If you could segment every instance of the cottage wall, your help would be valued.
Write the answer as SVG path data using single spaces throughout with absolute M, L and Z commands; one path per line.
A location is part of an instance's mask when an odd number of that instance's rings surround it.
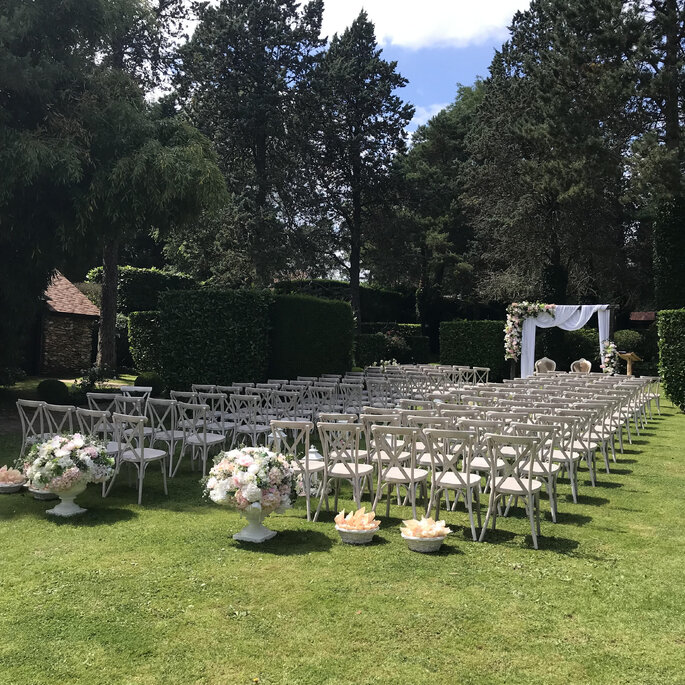
M 41 370 L 45 372 L 62 372 L 77 373 L 91 366 L 92 332 L 94 321 L 92 317 L 46 314 L 44 318 L 43 327 Z

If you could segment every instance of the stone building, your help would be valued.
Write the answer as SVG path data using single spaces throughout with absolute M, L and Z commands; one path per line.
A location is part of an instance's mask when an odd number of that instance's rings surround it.
M 91 366 L 93 327 L 99 316 L 99 309 L 65 277 L 58 271 L 45 292 L 45 310 L 42 316 L 40 362 L 41 372 L 66 374 L 77 373 Z

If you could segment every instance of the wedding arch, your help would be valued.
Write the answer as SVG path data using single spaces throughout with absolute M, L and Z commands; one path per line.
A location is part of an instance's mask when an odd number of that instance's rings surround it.
M 525 378 L 533 374 L 534 367 L 536 328 L 558 327 L 564 330 L 577 330 L 584 327 L 596 312 L 598 317 L 600 359 L 603 353 L 603 344 L 609 337 L 610 315 L 610 306 L 606 304 L 598 305 L 559 305 L 524 302 L 513 303 L 507 308 L 508 315 L 505 330 L 505 359 L 521 359 L 521 377 Z

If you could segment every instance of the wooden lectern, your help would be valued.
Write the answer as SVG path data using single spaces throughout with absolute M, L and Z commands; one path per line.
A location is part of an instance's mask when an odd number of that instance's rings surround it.
M 619 357 L 627 362 L 627 376 L 632 376 L 632 366 L 633 362 L 638 362 L 643 360 L 633 352 L 619 352 L 618 355 Z

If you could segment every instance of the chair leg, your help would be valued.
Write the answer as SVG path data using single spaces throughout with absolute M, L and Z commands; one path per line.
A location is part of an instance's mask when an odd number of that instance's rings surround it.
M 568 471 L 571 484 L 573 502 L 577 504 L 578 478 L 578 461 L 571 461 L 568 466 Z
M 465 493 L 466 504 L 468 509 L 473 540 L 476 541 L 477 537 L 474 519 L 473 512 L 472 489 L 469 487 L 467 487 Z
M 138 505 L 142 505 L 142 496 L 144 476 L 145 468 L 144 464 L 139 464 L 137 468 L 138 468 Z
M 527 506 L 531 528 L 531 532 L 533 543 L 534 548 L 538 550 L 538 545 L 536 532 L 535 527 L 535 495 L 532 494 L 527 497 Z
M 160 461 L 162 473 L 163 481 L 163 487 L 165 495 L 168 495 L 167 480 L 165 459 L 161 459 Z

